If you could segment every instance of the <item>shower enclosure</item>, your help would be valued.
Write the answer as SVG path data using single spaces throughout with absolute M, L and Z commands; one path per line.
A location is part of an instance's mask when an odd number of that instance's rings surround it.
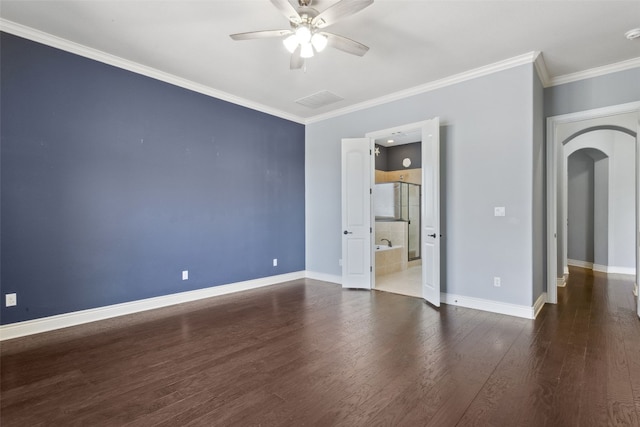
M 374 213 L 377 221 L 401 221 L 407 223 L 407 240 L 406 244 L 407 248 L 409 261 L 420 259 L 421 237 L 420 231 L 421 229 L 421 185 L 399 181 L 396 182 L 380 183 L 375 185 L 374 200 Z

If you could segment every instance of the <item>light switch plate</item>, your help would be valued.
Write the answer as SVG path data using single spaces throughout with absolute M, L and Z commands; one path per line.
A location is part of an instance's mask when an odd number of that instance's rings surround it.
M 506 211 L 505 207 L 494 207 L 494 216 L 498 217 L 500 216 L 504 216 L 506 215 Z

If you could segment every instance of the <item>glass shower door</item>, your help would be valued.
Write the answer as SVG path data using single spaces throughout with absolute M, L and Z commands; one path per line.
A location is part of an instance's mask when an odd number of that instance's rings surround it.
M 421 219 L 420 211 L 421 203 L 421 186 L 416 184 L 408 184 L 407 187 L 408 198 L 407 196 L 408 224 L 408 260 L 410 261 L 422 258 L 420 251 L 421 245 L 420 221 Z

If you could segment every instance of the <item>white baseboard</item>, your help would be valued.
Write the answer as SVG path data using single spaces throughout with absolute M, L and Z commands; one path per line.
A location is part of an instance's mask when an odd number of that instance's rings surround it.
M 605 273 L 610 274 L 629 275 L 634 276 L 636 273 L 636 269 L 632 267 L 626 267 L 608 266 L 594 265 L 594 271 L 604 272 Z
M 565 287 L 567 282 L 566 277 L 562 276 L 564 277 L 558 278 L 557 279 L 557 287 Z
M 638 297 L 639 287 L 638 288 L 638 283 L 634 283 L 633 294 L 634 296 Z
M 543 292 L 538 298 L 535 302 L 533 306 L 533 318 L 535 319 L 547 301 L 547 293 Z
M 290 273 L 201 289 L 134 301 L 91 309 L 74 312 L 0 326 L 0 341 L 11 339 L 53 330 L 111 318 L 115 317 L 197 300 L 242 291 L 268 286 L 292 280 L 296 280 L 308 277 L 304 271 Z
M 610 274 L 632 275 L 636 275 L 636 269 L 632 267 L 623 267 L 603 265 L 579 260 L 568 259 L 568 265 L 592 270 L 598 272 Z
M 594 263 L 585 261 L 578 260 L 568 259 L 568 265 L 571 266 L 589 269 L 594 269 Z
M 543 305 L 546 300 L 546 294 L 544 294 L 544 300 L 540 301 L 543 296 L 541 295 L 533 306 L 525 306 L 489 300 L 452 294 L 441 293 L 441 301 L 448 305 L 458 306 L 491 312 L 501 314 L 530 319 L 535 319 L 536 313 L 537 305 Z
M 332 275 L 323 273 L 308 271 L 306 271 L 306 278 L 328 282 L 337 284 L 341 285 L 342 283 L 342 277 L 337 275 Z

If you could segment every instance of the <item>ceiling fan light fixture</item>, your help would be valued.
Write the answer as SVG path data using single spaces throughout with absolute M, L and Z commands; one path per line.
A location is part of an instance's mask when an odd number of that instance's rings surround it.
M 305 44 L 301 44 L 301 48 L 300 55 L 303 58 L 310 58 L 314 56 L 314 52 L 311 43 L 303 43 Z
M 298 40 L 297 35 L 293 34 L 283 40 L 283 43 L 286 49 L 291 53 L 295 51 L 298 46 Z
M 328 41 L 327 37 L 319 33 L 315 33 L 311 38 L 311 42 L 313 46 L 317 52 L 322 52 L 326 47 L 328 43 Z
M 291 56 L 288 67 L 292 70 L 305 69 L 305 59 L 314 57 L 316 53 L 322 52 L 328 46 L 356 56 L 363 56 L 370 48 L 361 43 L 333 33 L 324 32 L 324 28 L 333 24 L 337 21 L 352 15 L 373 4 L 374 0 L 333 0 L 333 4 L 320 12 L 310 6 L 313 0 L 297 0 L 298 6 L 294 6 L 294 0 L 269 0 L 289 21 L 289 29 L 267 30 L 230 34 L 230 38 L 237 41 L 270 38 L 279 38 Z
M 311 32 L 309 28 L 305 25 L 300 25 L 302 26 L 297 27 L 295 31 L 295 34 L 299 43 L 302 45 L 309 43 L 311 39 Z

